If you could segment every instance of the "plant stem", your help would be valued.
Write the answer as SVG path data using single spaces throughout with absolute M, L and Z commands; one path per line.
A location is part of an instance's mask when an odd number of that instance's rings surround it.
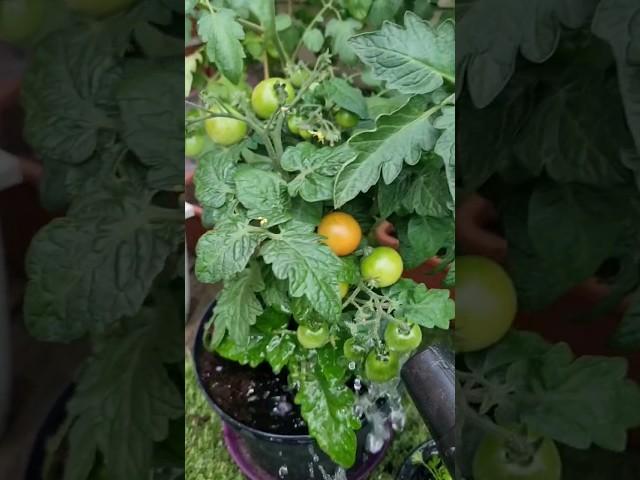
M 252 22 L 245 20 L 246 19 L 237 18 L 236 20 L 243 26 L 257 33 L 262 34 L 264 33 L 264 28 L 261 26 Z
M 319 22 L 322 17 L 327 10 L 331 9 L 335 10 L 333 7 L 333 0 L 329 0 L 328 2 L 324 4 L 322 9 L 321 9 L 307 26 L 302 35 L 293 53 L 292 58 L 297 59 L 301 48 L 303 44 L 303 40 L 306 34 L 311 31 L 317 22 Z

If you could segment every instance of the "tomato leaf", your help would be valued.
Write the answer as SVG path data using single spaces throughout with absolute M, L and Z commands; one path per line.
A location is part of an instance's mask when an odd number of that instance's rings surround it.
M 412 269 L 420 266 L 429 259 L 435 257 L 442 248 L 449 249 L 453 248 L 455 226 L 453 217 L 440 218 L 412 215 L 408 219 L 404 218 L 394 222 L 400 244 L 400 252 L 406 268 Z
M 385 24 L 380 31 L 358 35 L 349 41 L 358 56 L 366 65 L 370 66 L 375 78 L 386 81 L 388 87 L 406 94 L 423 94 L 432 92 L 442 86 L 444 82 L 455 83 L 455 31 L 453 22 L 445 21 L 435 27 L 408 10 L 404 17 L 405 29 L 390 23 Z
M 374 28 L 378 28 L 386 21 L 392 21 L 404 3 L 402 0 L 374 0 L 369 13 L 368 20 Z
M 93 44 L 87 45 L 84 37 L 64 30 L 50 36 L 36 49 L 22 86 L 25 115 L 25 136 L 31 147 L 47 157 L 70 164 L 80 164 L 89 158 L 103 142 L 108 141 L 115 132 L 114 111 L 117 107 L 114 92 L 122 76 L 122 67 L 112 55 L 101 54 L 93 48 Z M 52 58 L 73 58 L 73 62 L 57 61 L 51 62 Z
M 229 152 L 212 151 L 199 158 L 194 175 L 195 193 L 200 205 L 204 208 L 211 208 L 215 209 L 223 207 L 236 193 L 234 178 L 237 168 L 236 163 L 238 152 L 233 153 Z
M 290 196 L 299 196 L 307 202 L 317 202 L 331 199 L 333 194 L 333 185 L 334 177 L 343 166 L 354 158 L 358 154 L 346 145 L 335 148 L 327 147 L 318 149 L 310 143 L 304 142 L 286 150 L 281 160 L 282 168 L 290 172 L 298 172 L 296 176 L 289 182 L 288 189 Z
M 360 429 L 360 423 L 354 413 L 355 399 L 355 394 L 345 386 L 343 382 L 333 377 L 325 377 L 319 365 L 313 365 L 309 375 L 304 375 L 301 371 L 300 366 L 294 364 L 291 370 L 290 383 L 299 385 L 299 389 L 294 402 L 301 406 L 301 413 L 309 429 L 310 434 L 315 438 L 321 449 L 329 455 L 334 462 L 345 468 L 351 467 L 355 462 L 357 447 L 357 438 L 354 430 Z
M 312 233 L 304 233 L 296 231 L 285 231 L 278 235 L 275 235 L 261 247 L 261 254 L 267 264 L 271 265 L 275 276 L 280 279 L 288 279 L 290 296 L 297 298 L 305 296 L 316 311 L 326 319 L 331 319 L 339 315 L 341 308 L 337 278 L 341 268 L 341 262 L 322 241 L 321 237 Z
M 357 57 L 353 47 L 349 44 L 349 39 L 354 35 L 356 31 L 362 28 L 362 24 L 356 20 L 349 18 L 345 20 L 331 19 L 327 25 L 325 31 L 326 35 L 332 38 L 332 53 L 339 55 L 341 61 L 348 65 L 354 65 L 357 61 Z
M 436 328 L 448 329 L 450 322 L 455 316 L 455 305 L 448 290 L 429 289 L 423 284 L 419 284 L 407 279 L 401 279 L 399 282 L 389 288 L 387 293 L 390 298 L 398 304 L 394 315 L 407 321 L 428 328 Z
M 414 97 L 405 107 L 390 115 L 379 117 L 376 130 L 358 133 L 349 140 L 349 145 L 359 153 L 356 159 L 346 164 L 337 176 L 334 188 L 334 204 L 337 209 L 362 192 L 366 192 L 379 181 L 381 174 L 386 184 L 393 182 L 401 172 L 404 164 L 414 165 L 419 161 L 424 150 L 431 150 L 437 140 L 438 132 L 431 124 L 432 109 L 425 111 L 425 101 L 419 97 Z
M 233 278 L 227 280 L 217 302 L 212 318 L 215 328 L 212 348 L 217 348 L 216 344 L 224 338 L 225 332 L 228 332 L 232 341 L 239 346 L 245 347 L 249 341 L 250 327 L 256 324 L 258 316 L 263 313 L 263 308 L 256 294 L 265 288 L 264 282 L 261 276 L 260 270 L 255 264 L 251 265 Z
M 260 243 L 264 238 L 264 234 L 259 231 L 253 230 L 246 219 L 237 218 L 224 220 L 217 225 L 215 229 L 204 234 L 200 239 L 197 245 L 197 257 L 195 270 L 198 277 L 202 282 L 214 283 L 231 277 L 245 269 L 251 257 Z
M 635 140 L 636 151 L 640 152 L 640 88 L 638 79 L 640 75 L 640 24 L 638 12 L 638 4 L 632 0 L 603 0 L 598 4 L 592 26 L 593 32 L 611 45 L 618 66 L 618 79 L 629 126 L 629 129 Z
M 361 119 L 368 118 L 367 104 L 363 95 L 360 90 L 351 86 L 346 80 L 339 78 L 335 78 L 328 81 L 323 84 L 323 90 L 326 97 L 340 108 L 347 110 L 359 116 Z
M 314 27 L 313 29 L 306 31 L 302 39 L 305 46 L 308 49 L 312 52 L 317 53 L 322 49 L 325 40 L 324 36 L 320 30 Z
M 236 20 L 236 15 L 234 11 L 229 9 L 220 9 L 213 12 L 203 12 L 198 21 L 198 34 L 207 44 L 206 50 L 209 59 L 213 61 L 222 74 L 235 84 L 239 83 L 243 71 L 245 54 L 241 42 L 244 38 L 244 31 L 242 27 Z
M 279 174 L 244 165 L 236 171 L 234 176 L 238 199 L 248 210 L 247 215 L 253 219 L 266 220 L 268 226 L 274 226 L 287 221 L 292 217 L 289 211 L 290 200 L 287 194 L 286 184 Z
M 67 217 L 54 220 L 37 233 L 30 247 L 26 268 L 30 280 L 27 287 L 25 303 L 25 321 L 32 335 L 43 340 L 69 342 L 89 332 L 102 332 L 124 315 L 133 315 L 139 310 L 151 287 L 154 279 L 161 271 L 168 256 L 179 245 L 182 235 L 177 225 L 164 221 L 154 221 L 142 214 L 148 207 L 148 200 L 136 192 L 131 184 L 100 185 L 94 194 L 71 204 Z M 95 212 L 102 212 L 97 218 Z
M 100 349 L 94 352 L 81 372 L 74 395 L 66 407 L 72 424 L 68 439 L 69 443 L 68 466 L 64 475 L 64 480 L 81 480 L 87 478 L 96 460 L 97 451 L 102 454 L 110 478 L 146 478 L 151 470 L 155 442 L 163 441 L 169 435 L 169 420 L 180 418 L 184 413 L 182 394 L 169 375 L 164 362 L 176 362 L 184 352 L 166 348 L 180 333 L 182 326 L 174 313 L 158 316 L 157 311 L 148 309 L 139 314 L 125 334 L 104 339 Z
M 515 70 L 516 60 L 520 54 L 527 60 L 537 63 L 545 62 L 557 48 L 563 26 L 572 29 L 578 28 L 588 23 L 592 16 L 599 0 L 576 1 L 572 0 L 563 0 L 556 2 L 548 2 L 544 0 L 533 0 L 523 5 L 496 0 L 482 0 L 470 4 L 458 25 L 458 34 L 456 49 L 456 73 L 460 78 L 464 78 L 475 107 L 483 108 L 490 104 L 510 80 Z

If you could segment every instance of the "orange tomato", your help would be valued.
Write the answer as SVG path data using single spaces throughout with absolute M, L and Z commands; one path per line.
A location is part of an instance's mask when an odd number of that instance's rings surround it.
M 321 221 L 318 228 L 318 234 L 322 236 L 326 237 L 326 243 L 337 256 L 345 256 L 354 252 L 358 247 L 362 238 L 362 231 L 360 226 L 353 216 L 343 212 L 333 212 L 326 215 Z

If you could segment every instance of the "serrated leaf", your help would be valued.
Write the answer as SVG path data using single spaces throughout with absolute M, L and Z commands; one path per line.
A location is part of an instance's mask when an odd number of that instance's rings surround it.
M 295 354 L 297 347 L 297 343 L 293 334 L 293 332 L 289 333 L 274 335 L 266 346 L 265 353 L 266 359 L 271 366 L 275 374 L 279 374 L 288 363 L 291 357 Z
M 266 263 L 271 265 L 275 276 L 280 279 L 288 279 L 290 296 L 297 298 L 305 296 L 313 307 L 320 315 L 329 320 L 339 315 L 341 308 L 337 278 L 341 268 L 341 262 L 322 241 L 321 237 L 312 233 L 305 233 L 294 231 L 286 231 L 273 237 L 262 246 L 261 253 Z
M 355 114 L 362 119 L 369 118 L 367 104 L 361 90 L 351 86 L 346 80 L 338 78 L 334 78 L 323 84 L 324 95 L 332 102 L 341 108 L 349 111 Z
M 289 183 L 288 188 L 289 194 L 293 197 L 298 195 L 307 202 L 318 202 L 331 199 L 333 194 L 333 184 L 335 176 L 345 164 L 354 159 L 357 153 L 345 145 L 335 148 L 330 147 L 318 148 L 308 142 L 303 142 L 287 149 L 281 159 L 282 168 L 289 172 L 299 172 Z
M 307 424 L 310 433 L 316 440 L 321 449 L 330 456 L 333 461 L 345 468 L 351 467 L 355 462 L 357 446 L 357 439 L 354 431 L 360 428 L 359 420 L 354 416 L 355 394 L 345 386 L 343 381 L 332 378 L 326 378 L 322 373 L 319 366 L 315 365 L 312 375 L 303 376 L 295 369 L 292 376 L 299 384 L 299 389 L 294 402 L 300 406 L 302 416 Z
M 366 192 L 379 181 L 381 174 L 386 184 L 393 182 L 401 172 L 404 164 L 414 165 L 420 160 L 423 151 L 431 150 L 435 144 L 438 132 L 432 125 L 430 120 L 433 110 L 425 111 L 425 101 L 419 97 L 415 97 L 404 107 L 391 115 L 379 117 L 376 130 L 358 133 L 349 140 L 349 145 L 360 154 L 357 158 L 344 166 L 337 176 L 334 191 L 334 205 L 338 208 L 361 193 Z
M 280 175 L 257 168 L 243 166 L 237 170 L 234 177 L 238 198 L 244 207 L 248 209 L 247 215 L 253 219 L 267 220 L 267 226 L 274 226 L 287 221 L 292 217 L 289 210 L 290 204 L 286 184 Z
M 446 218 L 442 218 L 411 216 L 408 221 L 398 222 L 395 224 L 400 245 L 400 252 L 405 264 L 405 267 L 410 269 L 418 267 L 431 258 L 437 255 L 441 248 L 452 248 L 454 243 L 453 233 L 455 229 L 454 221 L 452 217 Z
M 358 35 L 348 41 L 363 63 L 371 67 L 376 78 L 386 81 L 388 87 L 406 94 L 423 94 L 432 92 L 442 86 L 444 82 L 455 83 L 455 31 L 453 22 L 445 21 L 435 27 L 408 10 L 404 17 L 405 28 L 387 22 L 380 31 Z
M 47 37 L 47 41 L 35 50 L 21 88 L 23 105 L 25 109 L 25 136 L 31 147 L 40 153 L 65 163 L 78 164 L 89 158 L 96 150 L 101 142 L 102 135 L 115 130 L 116 126 L 111 116 L 117 108 L 114 93 L 118 82 L 122 76 L 122 67 L 115 57 L 98 52 L 83 36 L 72 32 L 61 31 Z M 73 58 L 72 62 L 52 62 L 51 58 Z
M 73 397 L 67 405 L 67 411 L 72 422 L 68 438 L 69 444 L 68 461 L 64 476 L 64 480 L 84 480 L 90 473 L 99 451 L 110 478 L 146 478 L 152 467 L 154 443 L 165 440 L 169 434 L 169 422 L 184 415 L 184 402 L 180 391 L 171 378 L 164 364 L 168 359 L 164 343 L 166 335 L 158 333 L 166 328 L 156 311 L 145 310 L 139 317 L 144 316 L 145 320 L 143 325 L 128 332 L 123 336 L 116 336 L 103 340 L 102 349 L 94 353 L 88 360 L 82 371 Z M 181 330 L 179 325 L 172 334 L 177 335 Z M 172 321 L 176 316 L 164 315 Z
M 528 2 L 506 2 L 502 0 L 482 0 L 471 3 L 458 25 L 457 32 L 456 73 L 459 78 L 464 78 L 474 105 L 478 108 L 483 108 L 490 104 L 503 89 L 513 75 L 518 55 L 523 55 L 525 59 L 537 63 L 545 62 L 553 53 L 558 45 L 563 26 L 574 30 L 586 24 L 592 16 L 599 0 L 562 0 L 551 2 L 544 0 L 532 0 Z
M 450 322 L 455 316 L 455 305 L 448 290 L 434 289 L 429 289 L 423 284 L 419 284 L 407 279 L 403 279 L 388 289 L 388 296 L 398 303 L 398 307 L 394 315 L 399 318 L 426 328 L 435 328 L 448 329 Z
M 244 37 L 244 31 L 242 27 L 236 20 L 236 15 L 234 11 L 229 9 L 219 9 L 214 12 L 206 12 L 201 15 L 198 21 L 198 34 L 207 45 L 206 49 L 209 59 L 213 61 L 223 75 L 236 84 L 240 81 L 244 66 L 243 60 L 245 56 L 241 41 Z
M 593 32 L 611 45 L 618 66 L 618 79 L 630 130 L 635 140 L 636 151 L 640 152 L 640 22 L 639 7 L 637 2 L 633 0 L 602 0 L 598 5 L 592 25 Z
M 202 57 L 201 53 L 196 51 L 190 55 L 185 57 L 185 98 L 188 97 L 191 92 L 192 87 L 193 83 L 194 73 L 196 72 L 198 64 L 202 62 Z
M 378 28 L 382 25 L 384 21 L 389 21 L 393 19 L 403 5 L 403 0 L 374 0 L 369 13 L 368 20 L 374 28 Z
M 148 206 L 144 197 L 130 190 L 131 186 L 120 186 L 113 187 L 101 187 L 91 196 L 83 196 L 82 200 L 71 205 L 67 217 L 54 220 L 41 230 L 32 241 L 28 255 L 26 268 L 29 281 L 27 286 L 25 306 L 25 322 L 33 335 L 43 340 L 66 342 L 76 339 L 89 332 L 103 332 L 122 316 L 135 314 L 141 306 L 155 278 L 164 267 L 165 260 L 180 242 L 180 229 L 174 224 L 163 222 L 152 222 L 142 213 Z M 94 212 L 102 212 L 99 217 Z
M 210 208 L 215 209 L 223 207 L 227 202 L 235 193 L 235 184 L 234 179 L 237 168 L 237 160 L 240 153 L 229 151 L 225 153 L 218 151 L 212 151 L 204 155 L 198 160 L 194 176 L 195 191 L 196 197 L 201 206 L 206 209 Z
M 231 218 L 219 223 L 214 230 L 206 232 L 199 240 L 196 249 L 197 256 L 195 269 L 196 275 L 201 282 L 208 283 L 215 283 L 222 280 L 227 279 L 244 270 L 259 244 L 264 238 L 264 234 L 253 229 L 247 220 L 236 218 Z
M 320 30 L 314 27 L 313 29 L 306 31 L 304 35 L 302 40 L 306 48 L 312 52 L 317 53 L 321 50 L 324 44 L 324 36 Z
M 215 337 L 223 339 L 227 331 L 232 341 L 239 346 L 246 347 L 249 341 L 250 327 L 256 324 L 258 316 L 263 313 L 263 308 L 256 294 L 264 289 L 265 287 L 258 265 L 253 264 L 235 277 L 226 281 L 223 289 L 218 299 L 212 318 L 215 328 Z
M 434 121 L 434 126 L 442 132 L 439 137 L 434 148 L 434 152 L 441 157 L 444 164 L 447 181 L 448 186 L 452 201 L 455 205 L 455 185 L 456 187 L 455 152 L 456 143 L 455 136 L 455 106 L 445 106 L 442 111 L 442 115 Z
M 362 24 L 356 20 L 350 18 L 345 20 L 332 19 L 327 25 L 325 31 L 326 35 L 332 38 L 332 53 L 338 55 L 341 61 L 348 65 L 354 64 L 357 60 L 356 54 L 352 47 L 349 43 L 349 39 L 362 27 Z

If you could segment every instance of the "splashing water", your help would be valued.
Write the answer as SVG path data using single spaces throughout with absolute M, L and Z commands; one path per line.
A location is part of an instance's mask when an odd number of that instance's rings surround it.
M 286 465 L 282 465 L 279 469 L 278 474 L 278 478 L 283 479 L 287 477 L 288 475 L 288 468 Z

